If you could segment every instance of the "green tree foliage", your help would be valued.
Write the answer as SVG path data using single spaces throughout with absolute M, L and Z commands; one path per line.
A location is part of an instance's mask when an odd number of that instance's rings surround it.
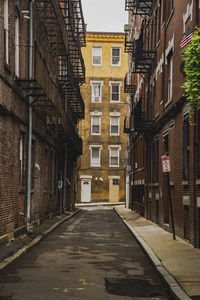
M 193 37 L 191 41 L 187 46 L 182 53 L 182 56 L 185 62 L 184 71 L 186 75 L 186 80 L 183 86 L 186 92 L 186 97 L 189 104 L 191 113 L 194 113 L 197 107 L 200 102 L 200 28 L 196 28 Z

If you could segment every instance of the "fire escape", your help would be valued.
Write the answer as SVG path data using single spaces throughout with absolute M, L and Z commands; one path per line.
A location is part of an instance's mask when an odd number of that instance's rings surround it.
M 145 27 L 146 19 L 148 19 L 152 12 L 153 5 L 156 0 L 125 0 L 125 9 L 135 15 L 143 16 L 144 20 L 140 29 L 139 36 L 138 38 L 134 38 L 130 40 L 126 39 L 125 42 L 125 48 L 128 53 L 130 53 L 132 59 L 131 70 L 132 74 L 139 74 L 146 80 L 151 72 L 152 67 L 156 54 L 155 49 L 149 49 L 146 42 L 146 36 Z M 148 135 L 152 132 L 153 126 L 153 121 L 147 119 L 142 109 L 142 100 L 140 100 L 135 106 L 133 110 L 134 127 L 134 131 L 140 134 Z M 131 92 L 127 88 L 127 93 L 131 94 Z
M 47 40 L 46 50 L 37 45 L 40 51 L 40 56 L 34 56 L 35 69 L 33 78 L 22 78 L 15 80 L 22 95 L 25 99 L 32 97 L 32 108 L 43 120 L 46 124 L 49 134 L 62 143 L 67 143 L 70 150 L 70 147 L 76 155 L 82 154 L 82 140 L 76 133 L 75 128 L 80 119 L 84 118 L 84 103 L 80 93 L 80 85 L 85 81 L 85 67 L 81 52 L 81 47 L 85 45 L 85 28 L 81 4 L 80 0 L 35 0 L 35 13 L 34 18 L 36 30 L 40 31 L 44 33 Z M 36 44 L 39 43 L 36 38 Z
M 131 11 L 135 14 L 140 15 L 149 15 L 150 11 L 152 8 L 152 3 L 156 1 L 154 0 L 125 0 L 125 10 L 127 11 Z

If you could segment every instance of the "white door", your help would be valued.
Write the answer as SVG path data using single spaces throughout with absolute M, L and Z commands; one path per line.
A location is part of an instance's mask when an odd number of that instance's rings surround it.
M 82 179 L 81 182 L 81 202 L 90 202 L 91 200 L 91 180 L 89 179 Z

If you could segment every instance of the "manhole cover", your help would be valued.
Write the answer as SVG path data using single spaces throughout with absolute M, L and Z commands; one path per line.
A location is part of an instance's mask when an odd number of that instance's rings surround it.
M 105 281 L 106 289 L 109 294 L 116 295 L 126 296 L 135 297 L 150 297 L 154 296 L 158 297 L 162 297 L 163 295 L 161 291 L 161 287 L 158 285 L 151 285 L 149 281 L 142 279 L 131 279 L 121 278 L 123 279 L 115 278 L 105 278 Z

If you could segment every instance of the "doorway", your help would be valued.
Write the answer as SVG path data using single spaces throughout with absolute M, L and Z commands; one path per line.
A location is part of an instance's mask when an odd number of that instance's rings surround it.
M 119 177 L 112 177 L 110 178 L 109 179 L 109 202 L 119 202 L 119 179 L 120 181 Z
M 82 179 L 81 182 L 81 202 L 91 202 L 91 179 Z

